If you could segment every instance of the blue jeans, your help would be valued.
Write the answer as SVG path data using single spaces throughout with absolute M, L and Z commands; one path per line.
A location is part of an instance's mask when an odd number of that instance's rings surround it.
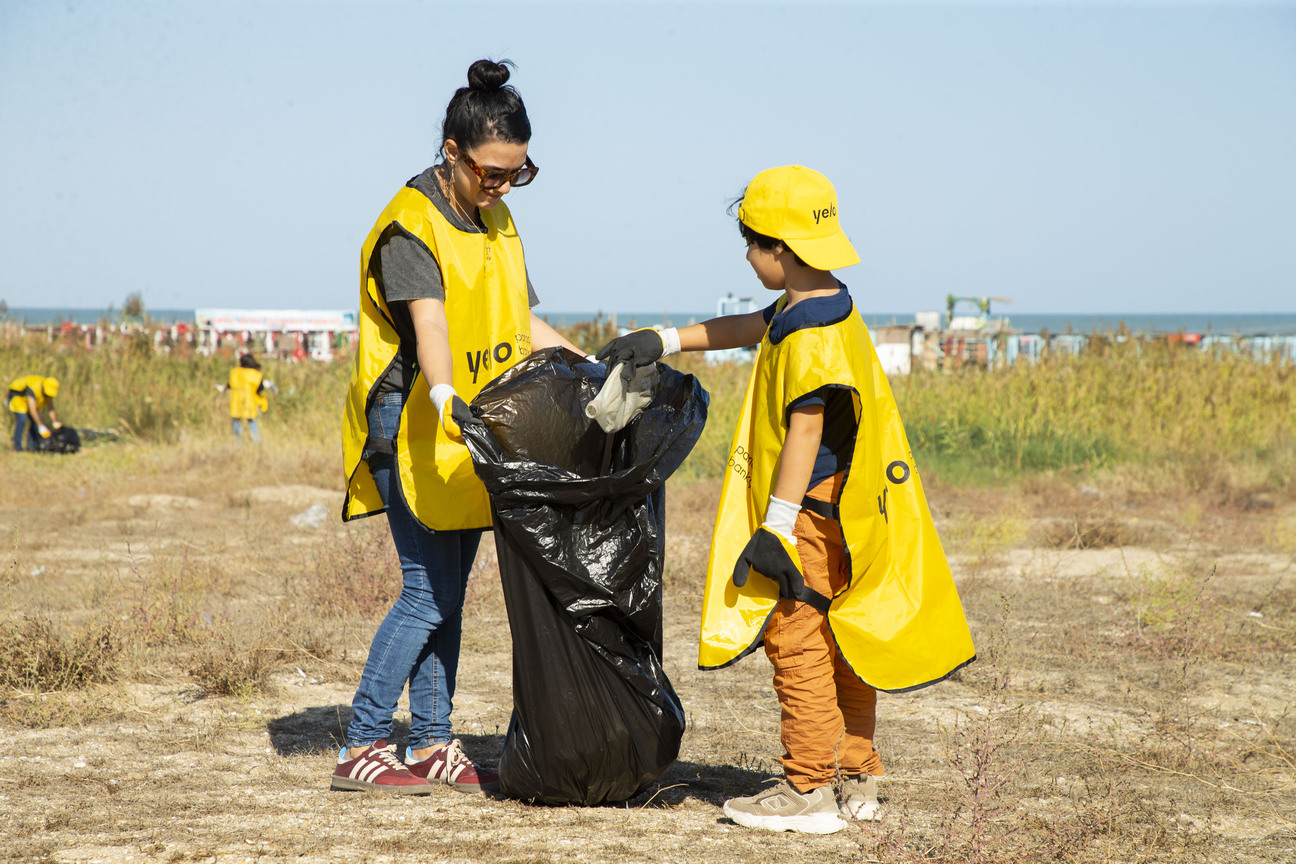
M 249 432 L 251 438 L 254 443 L 259 443 L 259 432 L 256 418 L 249 418 L 245 420 L 238 418 L 232 418 L 233 435 L 237 438 L 241 437 L 241 424 L 246 422 Z
M 354 716 L 347 730 L 347 746 L 361 747 L 389 737 L 399 697 L 408 682 L 411 717 L 408 746 L 416 750 L 452 739 L 451 711 L 460 649 L 463 602 L 468 578 L 482 533 L 480 529 L 434 532 L 424 527 L 410 512 L 401 493 L 395 457 L 366 449 L 364 455 L 385 504 L 390 528 L 403 573 L 403 592 L 376 631 L 359 687 L 353 699 Z M 404 399 L 399 393 L 377 399 L 368 419 L 371 436 L 395 438 Z
M 29 418 L 26 413 L 12 412 L 15 420 L 15 430 L 13 436 L 13 449 L 16 451 L 22 451 L 24 434 L 28 430 L 29 422 Z M 35 432 L 34 425 L 30 431 Z

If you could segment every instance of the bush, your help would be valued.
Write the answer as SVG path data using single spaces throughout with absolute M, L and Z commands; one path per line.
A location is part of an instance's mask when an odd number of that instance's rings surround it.
M 122 646 L 114 625 L 103 620 L 97 621 L 85 630 L 71 635 L 66 634 L 53 620 L 41 617 L 25 617 L 20 621 L 0 625 L 0 687 L 45 691 L 77 690 L 98 683 L 110 683 L 118 679 L 117 661 Z

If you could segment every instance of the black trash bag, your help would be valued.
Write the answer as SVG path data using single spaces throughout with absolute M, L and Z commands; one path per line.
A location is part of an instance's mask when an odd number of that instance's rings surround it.
M 598 393 L 607 370 L 563 348 L 538 351 L 491 382 L 472 403 L 471 410 L 487 424 L 463 428 L 476 470 L 490 494 L 502 584 L 513 641 L 513 711 L 499 767 L 503 794 L 534 803 L 595 805 L 629 799 L 648 788 L 676 759 L 685 724 L 683 708 L 662 667 L 662 567 L 664 547 L 664 481 L 679 467 L 700 436 L 706 420 L 708 395 L 694 377 L 660 365 L 661 382 L 650 406 L 624 429 L 609 437 L 583 410 Z
M 34 449 L 41 452 L 68 454 L 79 452 L 81 444 L 81 437 L 76 429 L 68 426 L 52 429 L 48 438 L 35 438 L 36 445 Z

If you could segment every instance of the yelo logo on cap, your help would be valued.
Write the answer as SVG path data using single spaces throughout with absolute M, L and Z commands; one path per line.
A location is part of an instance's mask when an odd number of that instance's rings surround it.
M 739 209 L 739 220 L 753 230 L 782 241 L 811 267 L 825 271 L 859 264 L 859 257 L 839 224 L 835 189 L 825 175 L 800 165 L 791 165 L 767 169 L 756 176 L 748 186 Z

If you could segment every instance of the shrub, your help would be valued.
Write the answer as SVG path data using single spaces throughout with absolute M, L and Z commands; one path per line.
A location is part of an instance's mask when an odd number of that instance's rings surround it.
M 40 691 L 76 690 L 98 683 L 107 683 L 117 680 L 119 673 L 117 662 L 122 646 L 114 625 L 104 620 L 97 621 L 84 630 L 69 635 L 51 619 L 40 617 L 25 617 L 19 622 L 0 624 L 0 686 Z

